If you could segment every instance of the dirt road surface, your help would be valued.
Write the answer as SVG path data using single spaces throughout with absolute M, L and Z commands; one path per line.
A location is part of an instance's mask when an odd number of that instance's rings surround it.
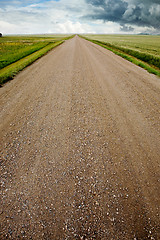
M 55 49 L 23 71 L 13 80 L 0 89 L 0 104 L 1 170 L 0 239 L 65 239 L 89 239 L 121 240 L 160 239 L 159 218 L 160 208 L 160 170 L 159 166 L 160 154 L 160 79 L 148 73 L 144 70 L 100 47 L 76 36 Z

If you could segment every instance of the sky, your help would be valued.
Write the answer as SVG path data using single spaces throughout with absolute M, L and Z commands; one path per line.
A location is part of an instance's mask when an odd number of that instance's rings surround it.
M 0 0 L 0 32 L 4 34 L 40 34 L 44 33 L 48 34 L 57 33 L 78 33 L 109 34 L 137 34 L 139 33 L 160 34 L 160 0 Z

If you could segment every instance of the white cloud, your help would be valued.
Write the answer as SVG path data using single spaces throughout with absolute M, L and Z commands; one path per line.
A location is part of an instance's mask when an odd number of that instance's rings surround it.
M 86 32 L 95 33 L 94 27 L 89 23 L 85 22 L 79 19 L 84 15 L 82 14 L 87 14 L 88 7 L 84 0 L 74 0 L 74 2 L 71 0 L 62 0 L 58 2 L 53 1 L 42 3 L 31 4 L 26 6 L 19 6 L 21 5 L 15 6 L 14 4 L 10 5 L 7 4 L 3 9 L 0 9 L 0 31 L 4 34 L 35 33 L 33 34 L 42 33 L 82 33 Z
M 83 32 L 83 29 L 80 23 L 79 22 L 75 23 L 70 22 L 72 21 L 68 21 L 64 23 L 59 23 L 58 25 L 60 32 L 65 33 L 69 33 L 67 32 L 74 33 L 77 31 L 78 32 Z
M 2 34 L 7 34 L 8 33 L 13 34 L 18 31 L 19 31 L 19 27 L 17 25 L 3 21 L 0 21 L 0 32 L 4 33 Z

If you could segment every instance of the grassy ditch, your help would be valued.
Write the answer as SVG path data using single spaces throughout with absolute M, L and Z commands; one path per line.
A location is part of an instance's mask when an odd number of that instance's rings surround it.
M 18 61 L 7 66 L 0 70 L 0 86 L 9 80 L 13 79 L 16 74 L 23 69 L 31 64 L 39 58 L 46 54 L 48 52 L 55 47 L 63 43 L 63 41 L 58 41 L 56 42 L 48 43 L 46 46 L 35 52 L 25 57 L 24 57 Z
M 145 69 L 149 72 L 154 74 L 160 76 L 160 57 L 149 54 L 131 49 L 124 47 L 118 46 L 110 43 L 104 42 L 97 40 L 91 39 L 83 36 L 79 36 L 81 37 L 92 42 L 101 46 L 109 50 L 135 64 Z
M 0 69 L 1 69 L 23 58 L 41 49 L 50 44 L 49 42 L 45 42 L 27 43 L 8 42 L 6 43 L 1 43 L 0 49 L 1 47 L 1 51 L 0 58 L 1 56 L 0 63 Z

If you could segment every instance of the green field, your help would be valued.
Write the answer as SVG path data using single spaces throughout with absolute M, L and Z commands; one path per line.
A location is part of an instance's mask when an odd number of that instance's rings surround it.
M 71 35 L 31 35 L 29 36 L 7 36 L 0 38 L 0 84 L 2 84 L 8 80 L 12 79 L 15 75 L 25 67 L 29 65 L 37 59 L 39 58 L 45 54 L 56 46 L 62 43 L 63 41 L 68 39 L 72 37 Z
M 81 36 L 85 38 L 108 49 L 121 56 L 148 70 L 148 71 L 160 76 L 160 36 L 142 35 L 118 35 L 114 34 L 116 35 L 83 35 Z

